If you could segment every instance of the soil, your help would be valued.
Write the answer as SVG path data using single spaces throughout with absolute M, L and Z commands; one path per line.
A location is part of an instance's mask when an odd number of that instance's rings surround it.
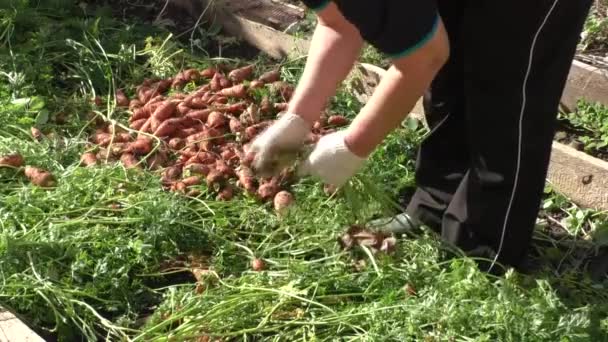
M 582 151 L 592 156 L 603 160 L 608 161 L 608 148 L 594 149 L 585 152 L 585 145 L 580 141 L 579 137 L 585 136 L 585 131 L 573 127 L 569 125 L 567 121 L 563 120 L 559 120 L 554 140 L 561 143 L 569 146 L 577 150 Z
M 189 45 L 189 40 L 192 30 L 197 24 L 198 17 L 194 17 L 197 13 L 201 13 L 204 9 L 200 3 L 192 2 L 196 6 L 192 7 L 185 4 L 189 1 L 175 1 L 170 3 L 167 7 L 163 9 L 165 1 L 159 2 L 150 2 L 146 4 L 138 4 L 142 1 L 125 2 L 124 0 L 110 0 L 109 2 L 115 10 L 113 14 L 118 18 L 131 18 L 135 17 L 147 23 L 153 23 L 158 19 L 162 20 L 165 19 L 170 21 L 173 25 L 168 28 L 182 43 Z M 214 39 L 207 39 L 205 46 L 201 47 L 211 56 L 221 56 L 227 58 L 255 60 L 261 52 L 257 49 L 243 41 L 233 42 L 229 44 L 221 44 Z M 201 20 L 198 25 L 205 30 L 210 30 L 210 24 Z

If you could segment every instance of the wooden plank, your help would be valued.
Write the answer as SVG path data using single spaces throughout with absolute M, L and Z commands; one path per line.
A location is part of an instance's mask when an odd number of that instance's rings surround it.
M 554 142 L 548 176 L 548 180 L 556 190 L 564 194 L 577 204 L 583 207 L 592 208 L 599 210 L 608 210 L 608 162 L 598 159 L 558 142 Z
M 244 40 L 268 55 L 273 58 L 280 59 L 287 57 L 295 58 L 307 54 L 310 44 L 309 40 L 295 37 L 287 33 L 282 32 L 266 25 L 248 19 L 230 10 L 229 4 L 225 1 L 214 1 L 204 13 L 204 18 L 206 21 L 219 24 L 225 32 L 233 36 Z M 181 0 L 184 1 L 196 1 L 194 0 Z M 289 12 L 294 9 L 288 8 Z
M 44 342 L 44 340 L 10 312 L 5 310 L 0 307 L 0 342 Z
M 608 106 L 608 70 L 599 68 L 574 60 L 571 67 L 566 85 L 561 98 L 561 104 L 566 112 L 574 112 L 577 107 L 577 100 L 584 99 L 590 102 L 599 102 Z

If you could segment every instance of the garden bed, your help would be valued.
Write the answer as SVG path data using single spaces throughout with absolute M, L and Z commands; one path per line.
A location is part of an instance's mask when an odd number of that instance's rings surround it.
M 369 340 L 521 340 L 535 333 L 549 340 L 585 338 L 600 340 L 608 336 L 605 326 L 593 323 L 605 319 L 605 285 L 600 281 L 590 284 L 578 270 L 538 273 L 535 279 L 509 272 L 504 278 L 485 277 L 471 259 L 451 255 L 434 235 L 422 231 L 418 238 L 395 241 L 350 228 L 356 243 L 343 250 L 345 228 L 396 210 L 392 201 L 399 189 L 412 188 L 415 151 L 423 134 L 413 129 L 397 129 L 371 157 L 365 169 L 338 193 L 328 192 L 312 178 L 289 183 L 295 202 L 284 214 L 269 200 L 264 201 L 237 185 L 233 175 L 223 179 L 219 189 L 191 176 L 165 183 L 166 161 L 151 156 L 164 151 L 172 163 L 181 160 L 202 172 L 201 158 L 220 160 L 208 154 L 210 136 L 196 142 L 196 150 L 175 150 L 157 126 L 154 132 L 135 128 L 135 113 L 159 119 L 167 114 L 153 98 L 200 105 L 218 70 L 228 75 L 233 68 L 254 65 L 253 74 L 243 83 L 248 108 L 239 107 L 238 120 L 256 117 L 253 103 L 270 94 L 272 84 L 252 85 L 265 71 L 277 69 L 282 82 L 294 85 L 302 71 L 304 59 L 287 59 L 278 64 L 256 54 L 253 60 L 219 57 L 220 51 L 199 51 L 227 41 L 240 47 L 240 43 L 202 29 L 182 43 L 156 25 L 164 20 L 143 22 L 119 21 L 107 15 L 108 7 L 78 7 L 66 1 L 65 7 L 51 11 L 23 3 L 2 13 L 0 32 L 8 32 L 0 46 L 0 66 L 9 73 L 0 77 L 0 156 L 20 151 L 24 164 L 49 170 L 55 182 L 47 184 L 20 167 L 0 167 L 0 302 L 12 309 L 47 340 L 202 341 L 253 340 L 257 341 L 302 340 L 362 339 Z M 331 102 L 328 111 L 353 118 L 379 79 L 362 63 Z M 563 212 L 564 226 L 569 228 L 574 217 L 587 234 L 597 233 L 603 216 L 590 212 L 581 212 L 551 194 L 545 203 L 555 212 Z M 239 103 L 240 88 L 207 104 L 232 121 L 238 117 L 225 106 Z M 220 125 L 227 145 L 239 152 L 240 146 L 228 124 Z M 156 150 L 145 155 L 136 148 L 139 135 L 150 137 Z M 235 187 L 232 201 L 219 197 L 227 182 Z M 215 135 L 208 113 L 196 112 L 198 120 L 207 114 L 205 133 Z M 141 102 L 128 108 L 124 97 Z M 231 151 L 218 154 L 232 162 Z M 124 140 L 120 147 L 107 137 Z M 170 105 L 172 120 L 180 115 Z M 185 120 L 173 120 L 181 125 L 192 124 Z

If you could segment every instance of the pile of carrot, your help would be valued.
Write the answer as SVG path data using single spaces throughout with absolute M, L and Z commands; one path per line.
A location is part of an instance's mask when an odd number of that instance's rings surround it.
M 280 80 L 280 70 L 271 70 L 254 78 L 255 70 L 253 64 L 231 70 L 221 66 L 202 70 L 188 69 L 168 79 L 146 80 L 136 88 L 136 96 L 130 100 L 123 91 L 118 90 L 115 97 L 118 107 L 124 107 L 130 114 L 131 133 L 117 126 L 101 125 L 92 136 L 90 148 L 81 158 L 82 165 L 90 167 L 102 162 L 120 161 L 126 168 L 146 168 L 159 172 L 165 189 L 193 196 L 201 195 L 201 184 L 205 184 L 207 190 L 213 192 L 218 200 L 230 200 L 239 192 L 254 196 L 261 201 L 273 203 L 278 213 L 282 213 L 293 201 L 293 197 L 288 191 L 288 187 L 294 180 L 293 170 L 288 168 L 275 177 L 267 178 L 256 177 L 251 168 L 253 155 L 245 152 L 249 143 L 286 110 L 294 89 L 292 85 Z M 321 137 L 348 123 L 347 119 L 339 115 L 324 115 L 315 125 L 306 143 L 314 143 Z M 255 91 L 266 87 L 266 95 L 256 102 Z M 193 91 L 187 93 L 183 91 L 185 84 L 196 84 Z

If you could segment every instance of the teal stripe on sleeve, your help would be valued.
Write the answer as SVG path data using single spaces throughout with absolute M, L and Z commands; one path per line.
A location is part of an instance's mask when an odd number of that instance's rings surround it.
M 438 28 L 440 20 L 440 16 L 438 14 L 433 25 L 433 26 L 429 32 L 418 42 L 412 46 L 408 47 L 404 51 L 394 54 L 390 54 L 389 57 L 393 59 L 397 59 L 408 56 L 422 47 L 429 41 L 430 41 L 435 34 Z
M 328 6 L 331 1 L 332 0 L 325 0 L 325 1 L 314 7 L 311 7 L 312 10 L 316 12 L 318 12 L 322 10 L 326 7 Z

